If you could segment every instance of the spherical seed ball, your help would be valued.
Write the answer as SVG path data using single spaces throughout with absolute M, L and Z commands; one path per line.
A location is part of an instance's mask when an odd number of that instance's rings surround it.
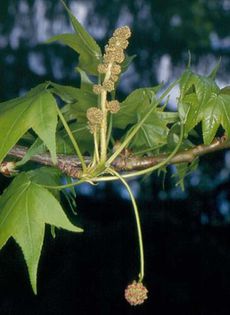
M 130 304 L 134 306 L 142 304 L 147 298 L 148 289 L 140 282 L 133 281 L 133 283 L 127 286 L 127 287 L 125 290 L 125 298 L 128 302 Z
M 103 87 L 106 91 L 110 92 L 114 90 L 115 86 L 114 88 L 114 82 L 112 80 L 108 80 L 104 82 L 103 83 Z
M 92 107 L 88 109 L 86 114 L 87 118 L 91 125 L 96 125 L 101 123 L 103 118 L 103 114 L 101 110 L 98 108 L 96 107 Z
M 108 111 L 109 111 L 113 114 L 117 113 L 120 109 L 120 104 L 117 100 L 113 100 L 111 101 L 106 103 L 106 107 Z
M 121 27 L 117 29 L 114 31 L 113 36 L 118 36 L 116 37 L 127 39 L 131 36 L 131 32 L 129 27 L 128 26 L 125 26 Z
M 94 84 L 93 87 L 93 92 L 98 95 L 101 94 L 102 90 L 103 92 L 103 87 L 99 84 L 98 86 L 98 84 Z

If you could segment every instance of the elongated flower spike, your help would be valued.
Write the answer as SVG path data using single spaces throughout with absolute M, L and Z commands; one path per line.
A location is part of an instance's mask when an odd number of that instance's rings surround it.
M 125 57 L 124 51 L 128 46 L 128 41 L 127 39 L 131 36 L 131 32 L 128 26 L 124 26 L 115 30 L 112 37 L 109 40 L 108 45 L 105 46 L 105 53 L 103 56 L 103 63 L 98 65 L 98 72 L 105 75 L 104 81 L 103 81 L 102 85 L 93 85 L 93 91 L 96 95 L 102 93 L 103 89 L 108 92 L 112 92 L 115 88 L 114 83 L 118 80 L 118 76 L 121 72 L 121 68 L 120 64 L 124 61 Z

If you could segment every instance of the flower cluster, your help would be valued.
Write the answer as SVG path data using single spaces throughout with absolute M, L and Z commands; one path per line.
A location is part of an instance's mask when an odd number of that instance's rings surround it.
M 113 100 L 111 101 L 107 101 L 106 104 L 106 109 L 113 114 L 117 113 L 120 109 L 120 105 L 118 101 L 117 100 Z
M 93 134 L 96 131 L 98 126 L 102 123 L 103 117 L 103 113 L 99 108 L 95 107 L 92 107 L 88 109 L 86 115 L 88 120 L 89 128 L 90 126 L 90 130 Z
M 102 85 L 94 85 L 93 90 L 95 94 L 100 94 L 104 90 L 109 92 L 113 91 L 115 87 L 114 84 L 118 81 L 118 76 L 121 72 L 121 68 L 120 64 L 124 61 L 125 58 L 124 49 L 126 49 L 128 45 L 128 41 L 127 39 L 131 36 L 131 32 L 128 26 L 124 26 L 119 28 L 114 31 L 113 35 L 110 39 L 108 45 L 105 46 L 105 53 L 103 57 L 103 63 L 98 65 L 98 73 L 105 74 L 105 78 Z
M 125 298 L 128 302 L 130 304 L 134 306 L 142 304 L 147 298 L 148 289 L 140 282 L 133 281 L 133 283 L 129 285 L 128 286 L 125 290 Z

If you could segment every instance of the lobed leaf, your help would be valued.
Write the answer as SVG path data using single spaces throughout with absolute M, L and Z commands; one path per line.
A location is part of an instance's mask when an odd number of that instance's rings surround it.
M 16 177 L 8 188 L 4 192 L 0 199 L 0 249 L 4 246 L 10 237 L 13 237 L 20 246 L 24 255 L 28 269 L 30 280 L 34 293 L 37 294 L 37 274 L 38 264 L 44 239 L 45 228 L 45 224 L 48 224 L 74 232 L 82 232 L 82 229 L 75 226 L 68 220 L 62 208 L 57 200 L 49 191 L 31 180 L 33 176 L 29 176 L 25 173 L 22 173 Z
M 71 12 L 64 2 L 63 0 L 62 2 L 68 14 L 73 27 L 76 33 L 74 34 L 63 34 L 54 36 L 46 42 L 50 43 L 54 41 L 59 41 L 64 44 L 68 46 L 74 50 L 80 55 L 79 60 L 79 67 L 83 70 L 89 73 L 94 75 L 98 75 L 97 67 L 100 62 L 102 56 L 100 47 L 98 45 L 91 35 L 88 33 Z
M 220 89 L 212 78 L 213 77 L 207 77 L 196 75 L 187 70 L 182 77 L 180 85 L 181 91 L 179 106 L 179 113 L 181 117 L 185 122 L 185 130 L 187 133 L 195 127 L 200 122 L 202 122 L 202 132 L 205 145 L 206 144 L 210 144 L 215 136 L 220 124 L 224 128 L 227 134 L 230 135 L 230 97 L 226 90 L 220 90 Z
M 8 152 L 27 131 L 31 128 L 34 130 L 50 151 L 53 162 L 56 163 L 56 142 L 55 137 L 57 122 L 56 102 L 53 96 L 46 89 L 38 87 L 25 95 L 25 96 L 17 98 L 11 101 L 0 104 L 0 163 Z

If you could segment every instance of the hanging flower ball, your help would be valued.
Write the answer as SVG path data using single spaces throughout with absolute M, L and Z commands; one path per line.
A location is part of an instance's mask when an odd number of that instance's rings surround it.
M 133 281 L 133 283 L 127 286 L 127 287 L 125 290 L 125 298 L 129 304 L 133 305 L 134 306 L 142 304 L 148 297 L 147 296 L 148 291 L 146 287 L 144 286 L 142 282 L 139 282 Z

